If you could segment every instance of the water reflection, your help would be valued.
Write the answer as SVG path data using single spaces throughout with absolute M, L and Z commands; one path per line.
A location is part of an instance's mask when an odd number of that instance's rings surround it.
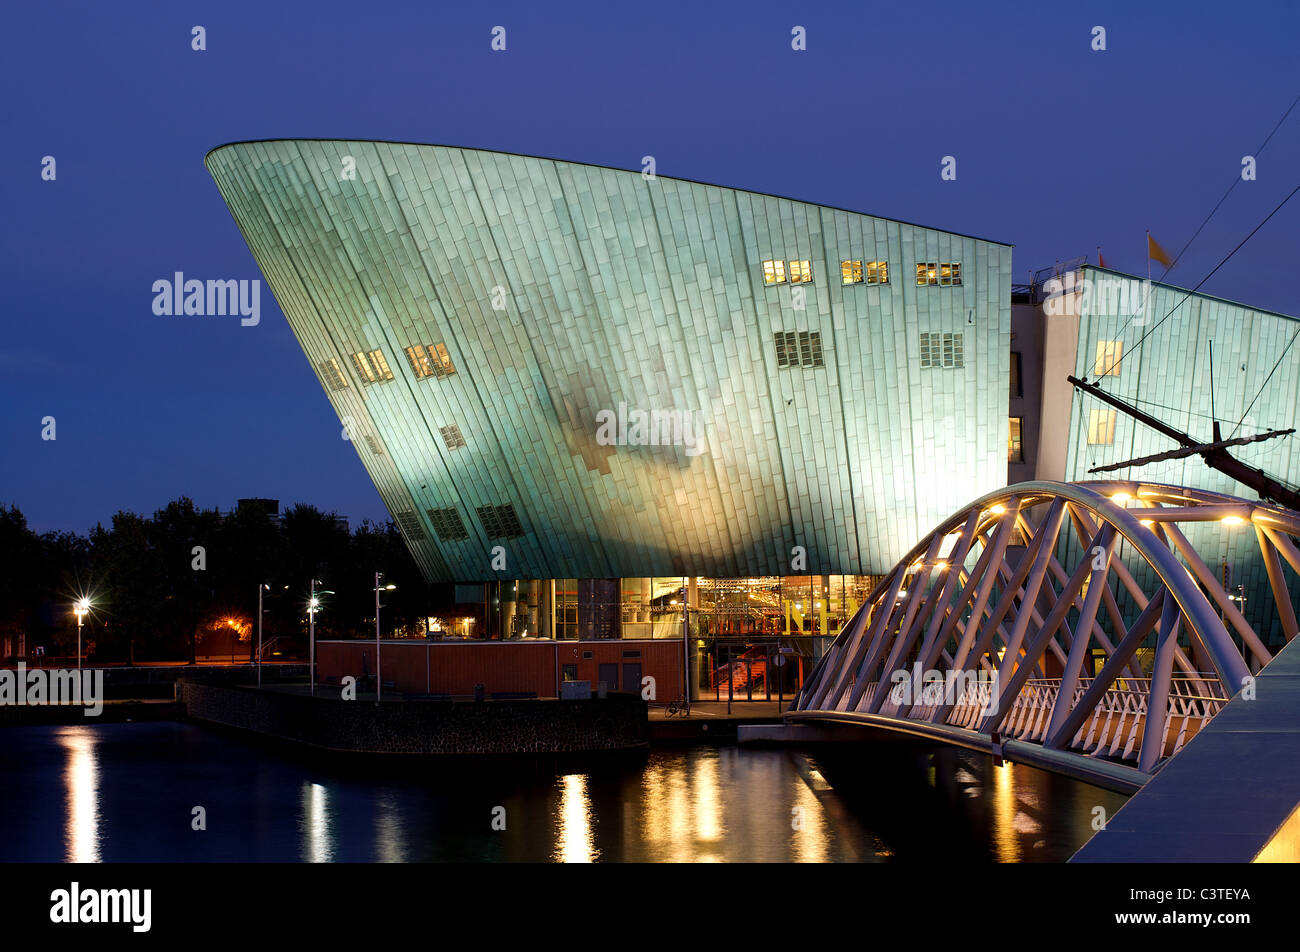
M 65 830 L 66 849 L 65 858 L 67 862 L 90 863 L 100 862 L 99 774 L 94 729 L 87 727 L 58 728 L 58 741 L 66 753 L 66 766 L 64 771 L 65 799 L 67 812 Z
M 404 838 L 405 832 L 402 823 L 398 799 L 390 788 L 375 792 L 375 832 L 377 857 L 380 862 L 393 863 L 401 863 L 406 861 Z
M 303 784 L 302 790 L 299 826 L 302 831 L 302 843 L 300 857 L 304 861 L 318 863 L 331 862 L 334 858 L 329 825 L 330 820 L 327 804 L 327 792 L 325 787 L 318 783 Z
M 556 837 L 555 860 L 568 863 L 591 863 L 597 858 L 592 836 L 591 805 L 587 790 L 587 776 L 580 774 L 569 774 L 561 778 L 561 796 Z
M 1001 765 L 991 767 L 994 828 L 994 847 L 996 860 L 1009 864 L 1020 860 L 1019 838 L 1015 832 L 1016 794 L 1012 762 L 1004 761 Z M 971 788 L 976 796 L 978 780 L 968 772 L 964 771 L 971 779 Z
M 1057 862 L 1067 859 L 1089 838 L 1095 808 L 1114 814 L 1125 798 L 1020 765 L 995 768 L 988 757 L 963 751 L 831 746 L 806 752 L 703 746 L 590 758 L 484 758 L 472 764 L 429 762 L 420 767 L 354 766 L 309 754 L 270 748 L 188 724 L 149 723 L 66 727 L 6 728 L 0 751 L 0 814 L 27 820 L 0 844 L 0 861 L 584 862 L 852 862 L 856 861 Z M 221 836 L 189 834 L 189 812 L 194 804 L 206 804 L 210 822 L 220 815 Z M 175 834 L 159 835 L 160 817 L 177 822 Z M 503 806 L 508 824 L 493 824 Z

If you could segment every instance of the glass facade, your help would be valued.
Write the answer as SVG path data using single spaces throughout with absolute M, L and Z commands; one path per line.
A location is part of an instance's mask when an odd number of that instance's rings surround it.
M 665 577 L 598 579 L 516 580 L 458 587 L 458 599 L 478 604 L 461 606 L 459 614 L 436 620 L 433 636 L 445 640 L 483 641 L 543 639 L 562 641 L 648 640 L 686 642 L 694 688 L 698 697 L 768 698 L 796 691 L 831 641 L 879 582 L 879 577 L 848 575 L 806 575 L 739 578 Z

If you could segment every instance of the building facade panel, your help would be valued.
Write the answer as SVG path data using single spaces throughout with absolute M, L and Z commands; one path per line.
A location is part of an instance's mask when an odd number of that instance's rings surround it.
M 1157 283 L 1149 284 L 1129 275 L 1088 267 L 1080 271 L 1088 291 L 1076 296 L 1078 329 L 1073 372 L 1199 441 L 1210 442 L 1216 417 L 1224 439 L 1297 426 L 1300 415 L 1300 350 L 1292 346 L 1300 330 L 1300 320 Z M 1216 491 L 1251 499 L 1258 493 L 1193 456 L 1095 475 L 1092 468 L 1154 455 L 1177 448 L 1176 441 L 1077 389 L 1068 403 L 1069 423 L 1044 413 L 1039 438 L 1045 444 L 1065 437 L 1065 479 L 1129 478 Z M 1272 596 L 1255 534 L 1248 523 L 1228 532 L 1216 525 L 1189 525 L 1183 532 L 1251 622 L 1274 647 L 1281 643 L 1280 625 L 1271 610 Z M 1231 448 L 1234 457 L 1291 486 L 1300 485 L 1300 460 L 1293 435 Z M 1293 602 L 1300 606 L 1300 579 L 1286 566 L 1282 567 Z M 1074 319 L 1069 314 L 1047 317 L 1049 338 L 1053 321 Z M 1044 388 L 1061 387 L 1065 381 L 1044 380 Z
M 831 208 L 709 185 L 538 158 L 437 146 L 298 140 L 228 145 L 209 154 L 207 165 L 358 453 L 426 575 L 435 580 L 673 575 L 744 576 L 790 572 L 792 548 L 804 546 L 809 572 L 881 574 L 924 532 L 968 499 L 1004 482 L 1011 252 L 1009 246 Z M 674 445 L 605 445 L 597 414 L 612 413 L 624 437 L 640 410 L 679 424 Z M 887 280 L 845 284 L 858 273 L 884 262 Z M 781 281 L 767 281 L 764 262 L 780 262 Z M 507 569 L 493 570 L 493 546 L 505 549 Z M 463 535 L 445 529 L 448 510 L 458 515 Z

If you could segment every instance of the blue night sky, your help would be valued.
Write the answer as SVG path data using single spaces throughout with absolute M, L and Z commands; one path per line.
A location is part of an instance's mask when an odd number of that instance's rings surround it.
M 262 277 L 202 163 L 206 151 L 228 141 L 272 137 L 372 138 L 490 148 L 633 169 L 652 153 L 659 173 L 788 196 L 1015 243 L 1015 277 L 1101 247 L 1111 267 L 1145 274 L 1145 228 L 1173 254 L 1181 248 L 1296 96 L 1300 8 L 1293 4 L 1141 3 L 716 4 L 414 4 L 322 1 L 310 3 L 9 4 L 0 16 L 3 152 L 0 156 L 5 331 L 0 343 L 0 503 L 18 504 L 36 530 L 86 530 L 123 508 L 149 514 L 180 494 L 226 510 L 242 495 L 308 502 L 358 521 L 388 516 L 267 288 L 257 328 L 227 318 L 153 316 L 151 284 L 178 271 L 201 279 Z M 1299 107 L 1261 155 L 1257 182 L 1242 182 L 1168 279 L 1192 287 L 1295 186 L 1300 160 Z M 1207 292 L 1284 313 L 1300 314 L 1296 291 L 1300 199 L 1288 205 L 1204 287 Z M 943 155 L 958 158 L 957 182 L 939 180 Z M 790 30 L 807 27 L 808 51 L 790 51 Z M 508 52 L 490 51 L 490 30 L 507 28 Z M 1093 25 L 1107 27 L 1107 51 L 1089 49 Z M 190 29 L 206 27 L 208 51 L 191 51 Z M 39 177 L 45 154 L 57 159 L 56 182 Z M 57 418 L 57 441 L 40 439 L 44 416 Z

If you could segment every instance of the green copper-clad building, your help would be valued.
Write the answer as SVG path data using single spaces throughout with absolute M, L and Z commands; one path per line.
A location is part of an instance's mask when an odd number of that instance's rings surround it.
M 549 159 L 453 147 L 357 141 L 278 140 L 225 145 L 207 155 L 208 168 L 347 432 L 428 579 L 446 581 L 677 576 L 732 578 L 809 573 L 882 574 L 926 531 L 967 500 L 1006 483 L 1011 246 L 849 211 L 725 187 Z

